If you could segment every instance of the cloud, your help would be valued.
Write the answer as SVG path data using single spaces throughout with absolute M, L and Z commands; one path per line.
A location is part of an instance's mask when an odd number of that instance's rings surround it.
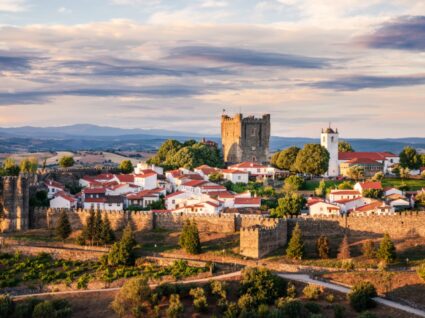
M 310 87 L 322 89 L 330 89 L 340 91 L 355 91 L 365 89 L 384 88 L 402 86 L 408 86 L 425 85 L 425 75 L 403 76 L 370 76 L 354 75 L 352 76 L 342 77 L 331 80 L 327 80 L 315 82 L 307 84 L 302 84 Z
M 4 92 L 0 93 L 0 105 L 21 104 L 35 104 L 48 102 L 51 97 L 60 96 L 75 96 L 98 97 L 112 97 L 135 96 L 145 96 L 167 98 L 172 98 L 185 97 L 197 95 L 202 93 L 203 89 L 192 86 L 170 85 L 159 85 L 157 86 L 135 87 L 112 88 L 98 87 L 78 88 L 72 89 L 40 90 L 22 91 Z
M 0 12 L 18 12 L 25 11 L 27 8 L 27 4 L 25 0 L 0 0 Z
M 390 49 L 410 50 L 419 51 L 425 51 L 425 16 L 403 16 L 381 25 L 371 34 L 360 38 L 360 42 L 366 46 L 371 48 Z
M 58 10 L 59 13 L 64 14 L 71 14 L 72 12 L 72 10 L 65 7 L 60 7 Z
M 279 67 L 290 68 L 295 68 L 318 69 L 323 68 L 328 65 L 327 59 L 309 57 L 298 55 L 285 54 L 259 51 L 247 49 L 243 49 L 228 47 L 196 46 L 187 46 L 183 47 L 179 47 L 171 50 L 170 58 L 177 58 L 188 59 L 197 58 L 205 60 L 251 66 Z
M 5 54 L 0 52 L 0 72 L 4 71 L 8 71 L 25 72 L 31 69 L 31 63 L 34 58 L 30 57 L 22 56 L 18 56 L 10 54 Z

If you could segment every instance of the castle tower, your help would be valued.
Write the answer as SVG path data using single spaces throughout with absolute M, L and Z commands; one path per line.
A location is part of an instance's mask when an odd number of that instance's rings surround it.
M 269 153 L 270 127 L 270 115 L 266 114 L 259 118 L 255 118 L 254 116 L 244 117 L 240 113 L 232 117 L 226 115 L 222 115 L 221 122 L 221 126 L 222 148 L 224 161 L 227 163 L 237 163 L 245 161 L 262 162 L 267 162 Z
M 328 170 L 325 176 L 330 177 L 335 177 L 339 175 L 338 149 L 339 136 L 337 128 L 335 131 L 330 127 L 322 131 L 321 136 L 321 145 L 327 149 L 330 155 L 329 164 Z

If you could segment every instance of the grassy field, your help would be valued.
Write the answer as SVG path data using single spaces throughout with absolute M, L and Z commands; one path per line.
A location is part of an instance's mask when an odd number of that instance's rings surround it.
M 404 180 L 396 178 L 385 178 L 382 182 L 383 186 L 386 187 L 398 187 L 403 184 L 406 184 L 409 188 L 409 190 L 420 190 L 421 188 L 425 188 L 425 179 L 406 179 Z

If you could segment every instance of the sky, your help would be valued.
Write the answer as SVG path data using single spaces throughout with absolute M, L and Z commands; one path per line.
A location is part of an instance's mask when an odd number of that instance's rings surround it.
M 294 137 L 318 137 L 321 128 L 330 125 L 338 128 L 342 137 L 376 138 L 425 137 L 425 0 L 205 0 L 193 1 L 179 0 L 0 0 L 0 126 L 56 126 L 83 123 L 129 128 L 163 129 L 219 135 L 222 110 L 230 115 L 241 112 L 245 115 L 271 114 L 272 135 Z

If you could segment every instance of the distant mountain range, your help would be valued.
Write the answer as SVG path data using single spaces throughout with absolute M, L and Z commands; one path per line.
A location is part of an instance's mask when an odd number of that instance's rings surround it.
M 0 152 L 6 153 L 15 152 L 55 151 L 64 150 L 74 151 L 79 150 L 127 150 L 152 151 L 156 149 L 167 139 L 172 138 L 182 141 L 189 139 L 194 139 L 198 140 L 204 137 L 220 143 L 220 136 L 156 129 L 126 129 L 86 124 L 68 126 L 56 127 L 34 127 L 30 126 L 11 128 L 0 128 Z M 387 151 L 399 153 L 404 147 L 410 145 L 425 152 L 425 138 L 366 139 L 349 139 L 345 139 L 350 142 L 356 151 Z M 300 147 L 307 143 L 319 143 L 319 138 L 296 138 L 271 136 L 271 152 L 294 145 Z

